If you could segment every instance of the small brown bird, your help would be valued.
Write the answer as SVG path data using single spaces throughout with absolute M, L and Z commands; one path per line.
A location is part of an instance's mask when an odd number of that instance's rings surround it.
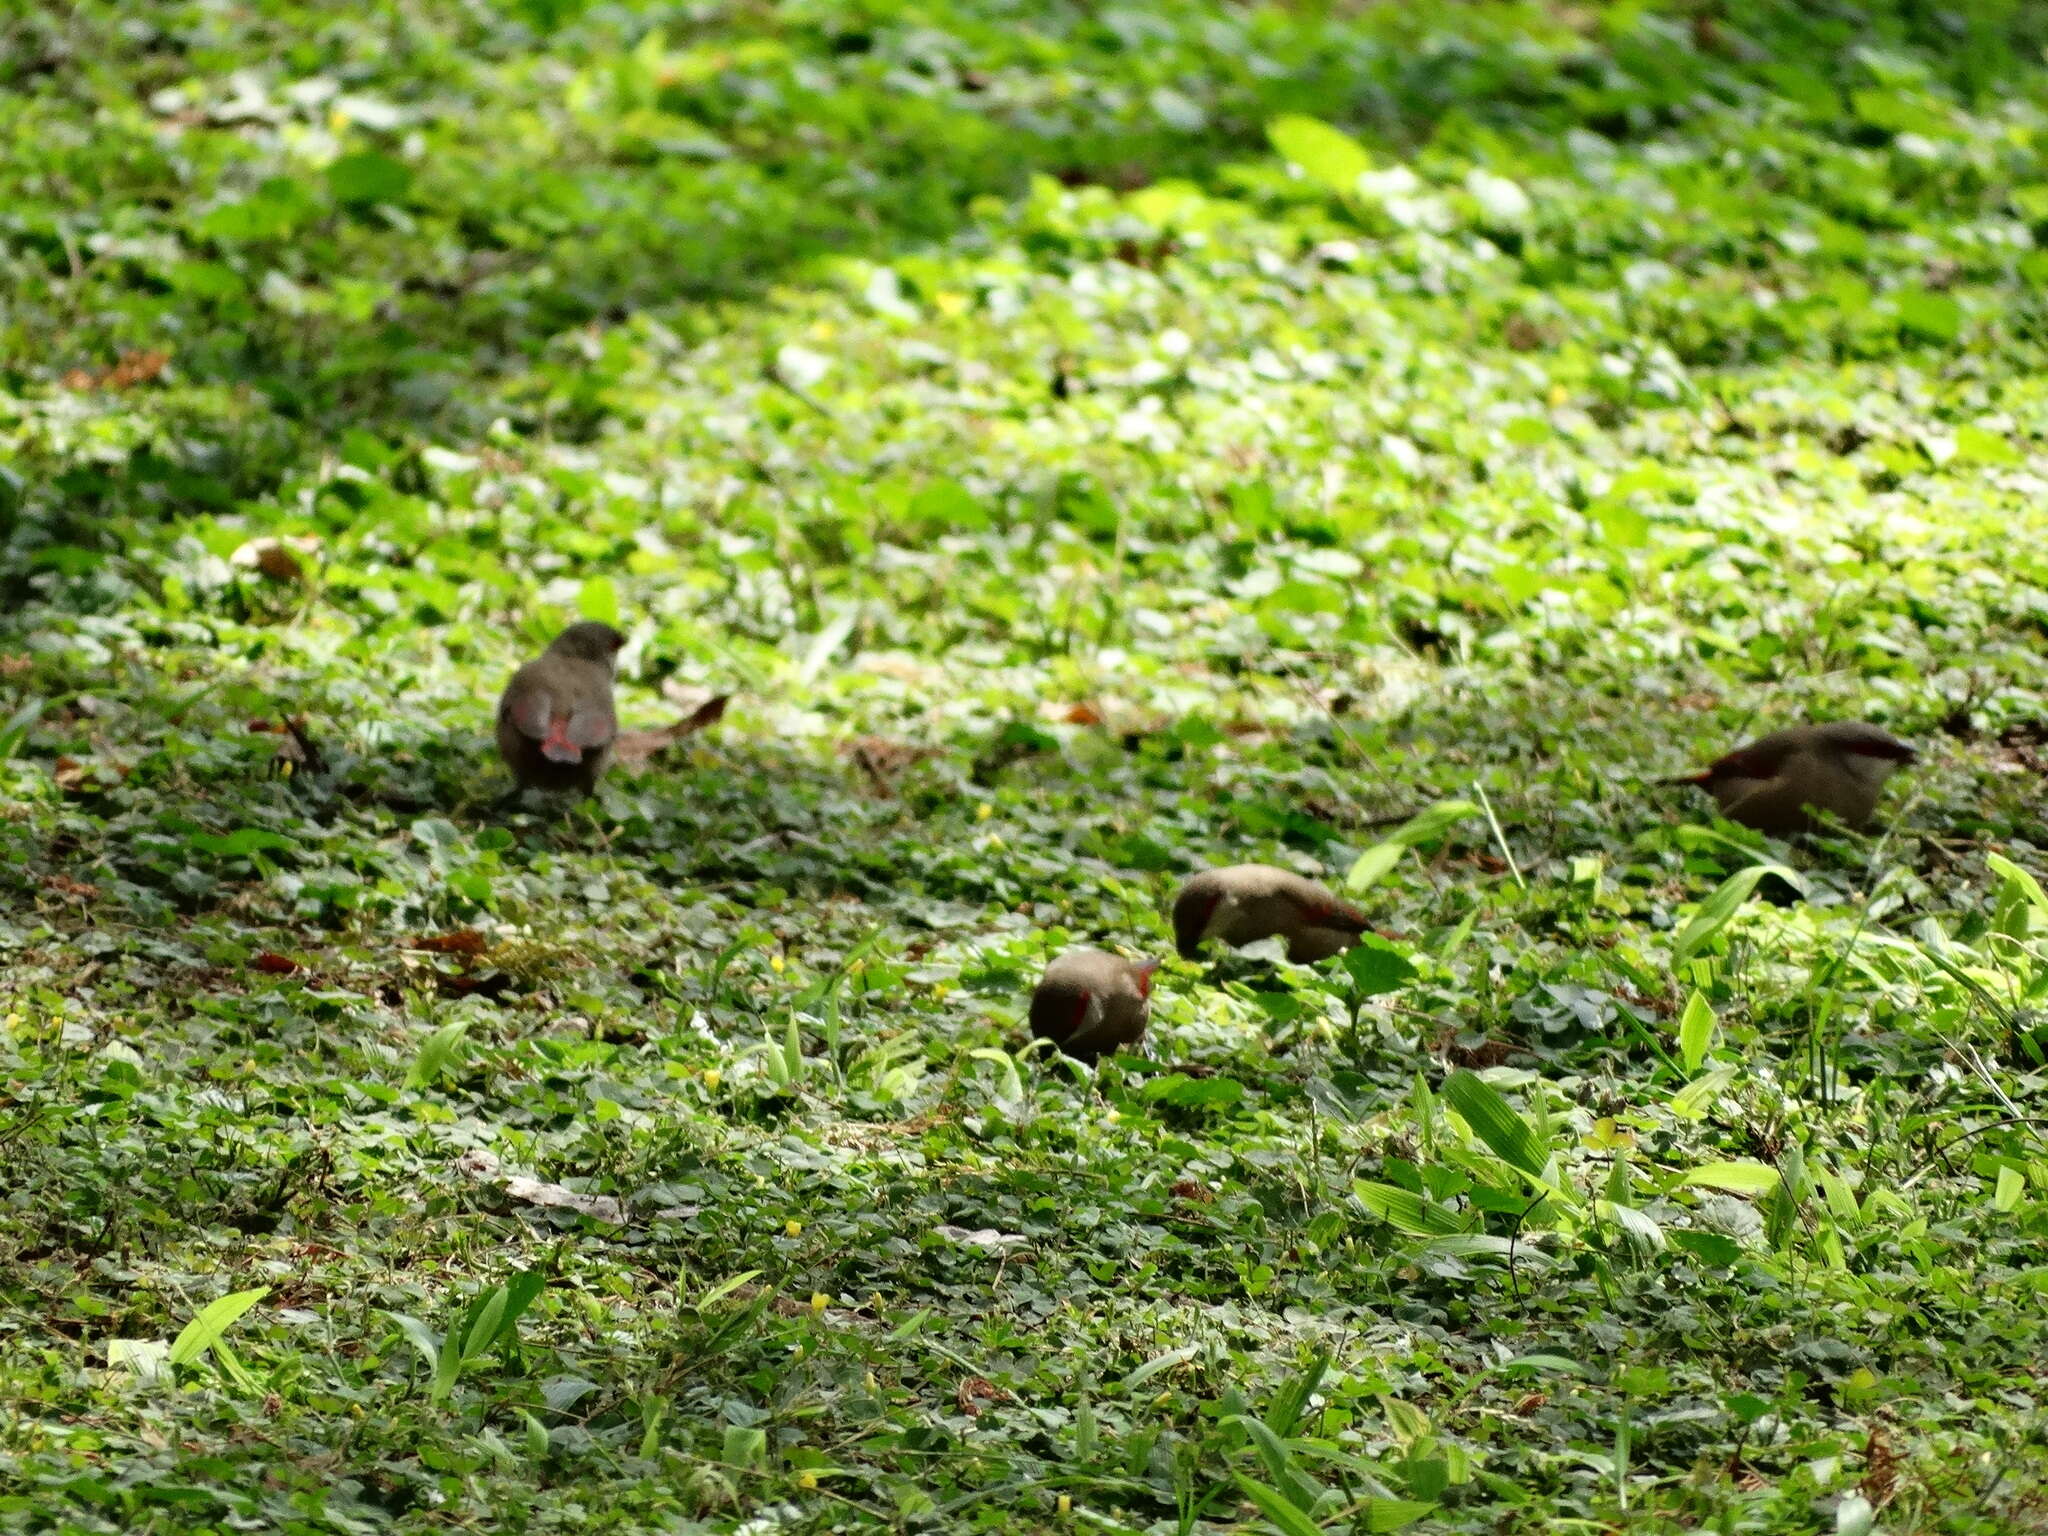
M 508 685 L 498 706 L 496 735 L 500 754 L 522 788 L 590 792 L 609 764 L 618 730 L 613 700 L 614 666 L 625 639 L 617 630 L 602 622 L 584 621 L 564 629 L 541 656 L 519 668 Z
M 1033 1037 L 1052 1041 L 1063 1053 L 1086 1062 L 1142 1041 L 1148 1022 L 1151 983 L 1158 961 L 1131 961 L 1099 950 L 1082 949 L 1065 951 L 1051 962 L 1031 998 L 1029 1015 Z
M 1289 960 L 1309 964 L 1353 947 L 1369 925 L 1364 913 L 1318 882 L 1272 865 L 1245 864 L 1202 871 L 1188 881 L 1176 897 L 1172 914 L 1178 952 L 1185 959 L 1194 959 L 1205 940 L 1216 939 L 1235 948 L 1274 936 L 1285 937 Z
M 1695 784 L 1713 796 L 1726 819 L 1772 835 L 1785 835 L 1813 829 L 1817 812 L 1829 813 L 1853 829 L 1868 823 L 1885 783 L 1894 772 L 1917 759 L 1917 750 L 1876 726 L 1861 721 L 1837 721 L 1779 730 L 1720 758 L 1702 772 L 1665 782 Z

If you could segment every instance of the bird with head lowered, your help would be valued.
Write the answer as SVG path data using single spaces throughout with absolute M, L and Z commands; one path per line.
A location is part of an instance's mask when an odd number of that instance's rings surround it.
M 1726 819 L 1775 836 L 1813 830 L 1828 815 L 1854 830 L 1869 823 L 1885 783 L 1895 772 L 1917 760 L 1917 750 L 1879 727 L 1860 721 L 1833 721 L 1778 730 L 1719 758 L 1702 771 L 1666 782 L 1696 785 L 1713 797 Z
M 564 629 L 542 655 L 517 669 L 498 705 L 496 737 L 500 754 L 521 788 L 590 793 L 611 761 L 618 730 L 613 693 L 616 659 L 626 640 L 612 625 L 586 620 Z

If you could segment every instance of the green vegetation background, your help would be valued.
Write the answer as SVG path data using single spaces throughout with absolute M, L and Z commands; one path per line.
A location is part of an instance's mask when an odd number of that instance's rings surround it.
M 2023 1531 L 2044 1521 L 2043 738 L 2048 19 L 2031 5 L 1696 0 L 1688 4 L 452 3 L 365 6 L 90 0 L 0 22 L 0 1461 L 0 1528 L 23 1531 L 583 1529 Z M 1202 863 L 1260 857 L 1340 879 L 1358 863 L 1381 941 L 1315 972 L 1249 959 L 1161 972 L 1152 1053 L 1088 1077 L 1018 1053 L 1022 999 L 1045 956 L 1070 941 L 1162 954 L 1171 884 Z M 559 815 L 498 810 L 489 709 L 511 666 L 579 612 L 629 629 L 624 714 L 652 726 L 709 689 L 737 694 L 725 722 Z M 1876 833 L 1768 849 L 1655 783 L 1764 725 L 1829 713 L 1876 718 L 1927 748 Z

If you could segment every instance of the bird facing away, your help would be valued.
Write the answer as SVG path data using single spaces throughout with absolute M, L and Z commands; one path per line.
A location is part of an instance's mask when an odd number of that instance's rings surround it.
M 1817 812 L 1830 814 L 1852 829 L 1867 825 L 1886 781 L 1894 772 L 1917 759 L 1917 750 L 1878 727 L 1861 721 L 1837 721 L 1779 730 L 1722 757 L 1702 772 L 1672 781 L 1697 785 L 1714 797 L 1726 819 L 1772 835 L 1788 835 L 1814 828 Z
M 1090 1064 L 1101 1055 L 1140 1043 L 1148 1023 L 1151 983 L 1158 961 L 1133 961 L 1095 949 L 1068 950 L 1052 960 L 1032 995 L 1029 1016 L 1033 1038 L 1049 1040 L 1065 1054 Z
M 1353 947 L 1369 926 L 1365 914 L 1318 882 L 1272 865 L 1244 864 L 1201 871 L 1189 880 L 1176 897 L 1172 914 L 1178 952 L 1183 958 L 1194 959 L 1205 941 L 1215 938 L 1234 948 L 1277 936 L 1285 938 L 1290 961 L 1309 964 Z
M 496 733 L 499 752 L 521 788 L 590 792 L 610 762 L 617 728 L 613 699 L 614 666 L 625 637 L 609 625 L 585 620 L 563 630 L 541 656 L 525 664 L 514 675 L 499 702 Z

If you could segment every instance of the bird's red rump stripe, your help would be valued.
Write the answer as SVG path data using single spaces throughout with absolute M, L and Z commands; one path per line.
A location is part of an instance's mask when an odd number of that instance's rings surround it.
M 1317 926 L 1351 930 L 1363 932 L 1368 924 L 1364 914 L 1357 909 L 1345 904 L 1320 904 L 1310 908 L 1307 914 L 1310 921 Z
M 563 715 L 552 718 L 540 746 L 542 754 L 552 760 L 564 762 L 580 762 L 583 750 L 568 737 L 569 716 Z

